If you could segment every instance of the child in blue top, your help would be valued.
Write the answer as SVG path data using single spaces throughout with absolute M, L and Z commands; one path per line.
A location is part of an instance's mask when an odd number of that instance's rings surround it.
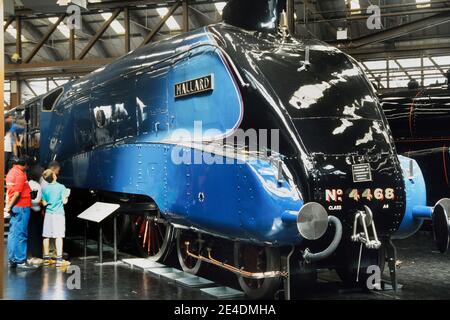
M 55 239 L 55 245 L 57 253 L 56 267 L 62 267 L 70 265 L 70 263 L 62 259 L 63 249 L 63 239 L 65 236 L 65 217 L 64 206 L 67 202 L 70 194 L 70 189 L 68 189 L 63 185 L 57 182 L 57 175 L 51 170 L 49 169 L 44 171 L 43 176 L 44 180 L 49 183 L 42 191 L 42 203 L 45 207 L 45 214 L 43 230 L 44 265 L 49 265 L 54 263 L 54 261 L 50 260 L 49 253 L 49 249 L 50 239 Z

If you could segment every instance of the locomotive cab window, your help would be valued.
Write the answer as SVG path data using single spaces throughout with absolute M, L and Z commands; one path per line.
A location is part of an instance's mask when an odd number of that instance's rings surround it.
M 45 111 L 52 111 L 63 92 L 63 88 L 58 88 L 43 98 L 42 105 L 42 110 Z
M 25 119 L 28 125 L 30 130 L 37 129 L 39 128 L 39 101 L 35 101 L 26 106 L 25 107 Z

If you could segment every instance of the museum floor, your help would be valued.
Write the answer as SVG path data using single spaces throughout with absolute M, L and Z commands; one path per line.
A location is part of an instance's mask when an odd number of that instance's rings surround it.
M 52 267 L 45 267 L 32 271 L 7 270 L 6 278 L 5 299 L 57 299 L 66 300 L 77 299 L 84 300 L 107 299 L 168 299 L 172 300 L 185 299 L 211 299 L 211 296 L 205 294 L 198 288 L 189 288 L 137 268 L 132 268 L 120 260 L 126 258 L 134 258 L 124 254 L 119 254 L 119 263 L 115 264 L 109 262 L 99 265 L 95 252 L 95 243 L 91 244 L 88 257 L 84 259 L 79 241 L 70 243 L 66 247 L 72 254 L 72 264 L 79 267 L 81 272 L 81 289 L 68 289 L 67 280 L 70 274 Z M 402 262 L 398 271 L 399 282 L 403 287 L 396 295 L 393 291 L 373 292 L 363 292 L 344 288 L 334 272 L 328 271 L 319 272 L 319 281 L 308 288 L 307 292 L 297 293 L 297 297 L 303 299 L 448 299 L 450 295 L 450 254 L 442 255 L 434 251 L 432 242 L 428 233 L 422 232 L 409 239 L 395 242 L 398 249 L 398 259 Z M 216 282 L 215 286 L 227 286 L 237 288 L 237 282 L 234 276 L 211 266 L 205 271 L 200 276 Z M 104 256 L 104 261 L 111 261 L 112 253 L 110 249 Z M 175 261 L 169 261 L 168 266 L 177 267 Z

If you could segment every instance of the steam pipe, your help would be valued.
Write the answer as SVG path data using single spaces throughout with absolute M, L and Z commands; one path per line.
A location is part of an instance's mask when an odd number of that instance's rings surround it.
M 320 252 L 316 253 L 311 253 L 307 247 L 303 254 L 303 258 L 308 262 L 320 261 L 330 256 L 337 248 L 341 240 L 342 236 L 342 231 L 343 227 L 339 219 L 334 216 L 329 216 L 327 220 L 331 223 L 335 225 L 335 234 L 333 239 L 330 245 L 324 250 Z
M 189 242 L 185 242 L 186 248 L 186 254 L 191 257 L 203 261 L 232 272 L 233 273 L 249 279 L 260 279 L 269 278 L 286 277 L 288 276 L 287 272 L 283 272 L 278 270 L 274 271 L 258 272 L 252 272 L 243 270 L 236 267 L 220 261 L 213 258 L 211 254 L 211 249 L 207 248 L 208 253 L 208 257 L 204 257 L 203 255 L 199 254 L 195 254 L 189 251 Z
M 297 223 L 298 217 L 298 212 L 294 211 L 289 211 L 287 210 L 282 213 L 281 218 L 282 221 L 287 224 L 293 223 Z

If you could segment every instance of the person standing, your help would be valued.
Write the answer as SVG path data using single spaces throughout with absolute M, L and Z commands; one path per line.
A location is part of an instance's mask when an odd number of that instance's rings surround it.
M 54 175 L 59 176 L 60 170 L 61 168 L 59 163 L 55 160 L 52 160 L 48 165 L 47 169 L 51 170 L 56 174 Z M 41 177 L 39 182 L 41 186 L 42 190 L 43 189 L 48 185 L 48 182 L 42 177 Z
M 12 144 L 12 150 L 13 154 L 17 157 L 23 155 L 21 154 L 21 150 L 23 139 L 23 137 L 24 127 L 21 126 L 13 120 L 9 133 L 11 134 Z
M 47 169 L 51 170 L 56 174 L 54 175 L 59 176 L 60 170 L 60 165 L 55 159 L 48 164 Z M 55 247 L 53 242 L 52 242 L 50 243 L 49 244 L 49 255 L 52 259 L 49 261 L 52 262 L 54 258 L 55 260 L 56 258 L 56 252 Z M 41 176 L 40 180 L 39 181 L 41 188 L 42 191 L 49 183 Z
M 43 218 L 43 214 L 41 205 L 42 191 L 41 187 L 38 181 L 42 175 L 43 170 L 42 167 L 36 164 L 30 168 L 28 176 L 29 178 L 29 184 L 31 191 L 31 204 L 32 202 L 29 225 L 28 250 L 28 255 L 31 259 L 28 261 L 34 265 L 38 265 L 42 264 L 42 240 Z
M 4 130 L 5 134 L 4 139 L 4 152 L 5 156 L 4 161 L 5 174 L 9 171 L 10 167 L 10 162 L 12 157 L 13 151 L 13 147 L 12 134 L 10 131 L 12 123 L 12 116 L 8 114 L 5 118 L 5 125 Z
M 68 189 L 63 185 L 57 182 L 57 176 L 52 170 L 48 169 L 43 172 L 43 179 L 49 184 L 42 189 L 42 203 L 45 208 L 45 215 L 42 235 L 44 239 L 43 241 L 44 259 L 44 265 L 49 265 L 53 264 L 53 260 L 50 259 L 49 249 L 50 243 L 50 239 L 55 239 L 56 253 L 57 251 L 56 264 L 57 267 L 64 267 L 70 265 L 70 262 L 63 260 L 63 239 L 65 236 L 65 215 L 64 206 L 67 202 L 70 194 L 70 189 Z
M 13 158 L 13 166 L 6 176 L 7 196 L 7 202 L 5 206 L 5 212 L 10 214 L 10 228 L 7 243 L 8 258 L 10 267 L 15 267 L 26 270 L 37 268 L 27 263 L 27 251 L 28 225 L 30 216 L 31 198 L 31 190 L 28 183 L 26 174 L 27 164 L 27 160 L 25 157 Z

